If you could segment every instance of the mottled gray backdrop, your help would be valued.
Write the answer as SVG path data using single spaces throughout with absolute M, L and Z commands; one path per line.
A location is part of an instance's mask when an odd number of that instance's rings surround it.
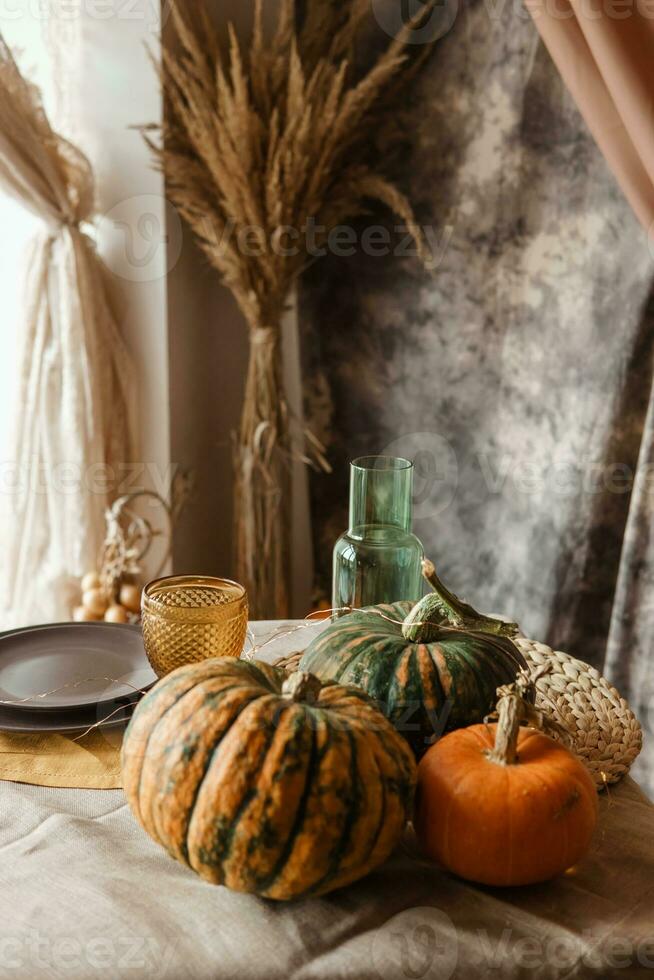
M 312 499 L 319 584 L 328 592 L 332 544 L 346 523 L 347 460 L 357 454 L 389 451 L 418 458 L 416 529 L 449 585 L 488 611 L 503 611 L 519 620 L 528 634 L 601 667 L 623 691 L 649 731 L 654 726 L 654 575 L 651 506 L 654 484 L 652 378 L 654 262 L 648 244 L 529 19 L 517 3 L 466 2 L 412 92 L 401 181 L 432 231 L 438 268 L 429 274 L 403 256 L 330 257 L 316 264 L 307 276 L 302 295 L 307 404 L 313 427 L 328 446 L 336 475 L 312 477 Z M 654 792 L 654 752 L 648 742 L 636 774 Z M 378 221 L 392 228 L 392 218 L 380 213 Z

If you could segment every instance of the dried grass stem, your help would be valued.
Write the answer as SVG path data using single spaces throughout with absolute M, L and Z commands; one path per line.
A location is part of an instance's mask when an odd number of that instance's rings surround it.
M 177 0 L 171 4 L 174 44 L 163 51 L 160 69 L 167 107 L 160 142 L 147 127 L 143 134 L 166 176 L 168 195 L 192 230 L 210 262 L 233 293 L 250 329 L 251 348 L 242 419 L 234 449 L 236 521 L 236 574 L 248 590 L 253 615 L 259 618 L 288 615 L 289 467 L 291 440 L 280 366 L 281 324 L 290 289 L 308 261 L 307 249 L 288 250 L 263 247 L 244 254 L 238 233 L 248 228 L 269 244 L 286 228 L 301 229 L 311 220 L 329 230 L 366 212 L 371 198 L 381 201 L 407 225 L 424 255 L 424 240 L 407 198 L 390 182 L 373 147 L 380 128 L 380 108 L 429 48 L 408 45 L 410 28 L 392 41 L 367 72 L 357 78 L 353 65 L 356 37 L 368 9 L 368 0 L 308 0 L 304 17 L 298 22 L 294 0 L 282 0 L 271 38 L 264 31 L 263 0 L 256 0 L 249 49 L 245 55 L 231 26 L 224 52 L 203 3 L 194 4 L 192 14 Z M 308 437 L 302 457 L 322 467 L 325 453 L 315 437 Z M 421 13 L 421 19 L 432 8 L 434 0 Z

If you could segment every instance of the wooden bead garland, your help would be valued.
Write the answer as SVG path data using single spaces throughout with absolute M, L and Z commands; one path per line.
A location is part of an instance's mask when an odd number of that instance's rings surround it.
M 98 569 L 88 571 L 80 581 L 81 603 L 74 608 L 72 615 L 75 622 L 135 623 L 140 620 L 141 584 L 142 564 L 156 537 L 164 536 L 166 543 L 164 555 L 154 576 L 159 575 L 169 556 L 172 539 L 173 514 L 170 506 L 160 495 L 150 491 L 142 491 L 120 497 L 106 513 L 107 531 L 100 558 Z M 135 512 L 131 507 L 135 500 L 144 497 L 153 498 L 162 507 L 165 517 L 165 531 L 153 528 L 150 522 Z

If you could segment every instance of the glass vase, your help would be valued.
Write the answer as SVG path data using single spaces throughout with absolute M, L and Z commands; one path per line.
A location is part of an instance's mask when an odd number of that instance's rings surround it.
M 421 563 L 425 553 L 422 544 L 412 531 L 413 489 L 413 462 L 395 457 L 371 456 L 357 459 L 351 465 L 349 528 L 336 544 L 334 552 L 332 605 L 335 611 L 406 600 L 417 601 L 423 594 Z M 345 613 L 335 612 L 335 617 Z

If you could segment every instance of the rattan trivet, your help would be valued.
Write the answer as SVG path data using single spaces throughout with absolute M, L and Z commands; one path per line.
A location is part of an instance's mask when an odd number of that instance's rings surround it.
M 537 681 L 537 705 L 548 712 L 571 733 L 574 751 L 588 767 L 598 787 L 617 782 L 627 774 L 642 748 L 642 729 L 628 703 L 619 693 L 595 668 L 560 651 L 554 651 L 547 645 L 520 637 L 516 642 L 529 664 L 538 667 L 547 663 L 551 664 L 551 671 Z
M 595 668 L 562 652 L 554 651 L 544 644 L 520 637 L 515 641 L 530 665 L 535 668 L 550 663 L 550 672 L 537 681 L 537 704 L 542 710 L 547 711 L 570 733 L 572 740 L 571 747 L 587 766 L 599 788 L 617 782 L 628 772 L 642 748 L 642 729 L 628 704 Z M 300 652 L 279 660 L 276 665 L 290 671 L 296 670 L 303 654 Z

